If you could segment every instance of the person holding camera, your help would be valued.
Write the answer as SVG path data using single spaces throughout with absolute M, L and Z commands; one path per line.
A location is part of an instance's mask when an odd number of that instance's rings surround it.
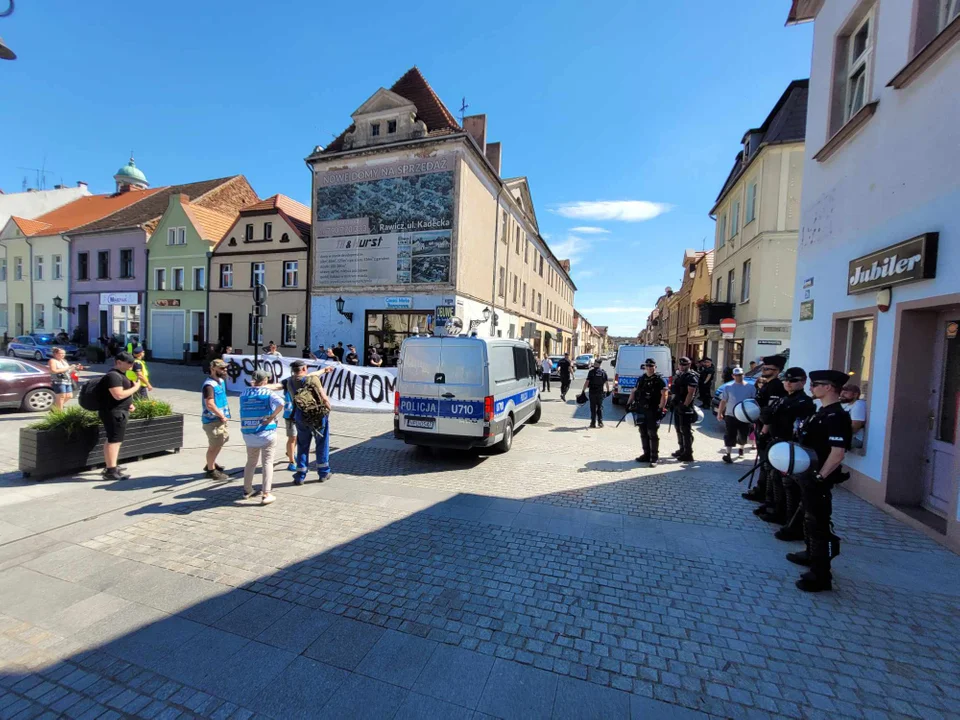
M 649 463 L 652 467 L 658 462 L 659 446 L 658 432 L 660 423 L 664 415 L 668 394 L 666 383 L 656 369 L 655 359 L 647 358 L 643 366 L 644 372 L 631 392 L 626 407 L 628 412 L 633 412 L 640 432 L 643 454 L 635 459 L 640 463 Z
M 678 369 L 671 386 L 671 405 L 674 417 L 674 424 L 677 431 L 679 450 L 672 455 L 682 462 L 693 462 L 694 458 L 692 453 L 693 439 L 692 426 L 697 417 L 693 404 L 696 398 L 699 384 L 699 376 L 691 367 L 691 360 L 686 357 L 681 357 L 678 362 Z

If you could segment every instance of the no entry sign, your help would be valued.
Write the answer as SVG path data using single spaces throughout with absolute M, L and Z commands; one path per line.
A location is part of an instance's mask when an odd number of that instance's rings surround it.
M 720 321 L 720 328 L 722 333 L 731 335 L 735 332 L 737 327 L 737 323 L 735 319 L 731 318 L 727 318 Z

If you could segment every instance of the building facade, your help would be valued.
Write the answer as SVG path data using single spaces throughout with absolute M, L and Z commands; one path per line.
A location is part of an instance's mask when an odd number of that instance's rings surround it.
M 78 328 L 85 341 L 112 335 L 134 335 L 152 353 L 149 340 L 147 242 L 154 232 L 172 197 L 186 195 L 194 205 L 233 216 L 239 208 L 257 201 L 256 194 L 242 175 L 158 188 L 138 202 L 110 215 L 69 232 L 71 277 L 69 298 L 71 327 Z
M 381 347 L 392 362 L 401 341 L 415 332 L 425 332 L 454 315 L 483 335 L 526 338 L 537 353 L 558 353 L 572 349 L 574 285 L 567 270 L 540 235 L 526 178 L 500 178 L 500 143 L 486 143 L 486 116 L 467 117 L 461 128 L 415 67 L 406 73 L 390 90 L 381 88 L 353 113 L 353 125 L 325 148 L 318 147 L 307 160 L 313 174 L 313 235 L 311 269 L 311 346 L 354 343 L 358 348 Z
M 599 331 L 583 316 L 578 311 L 574 310 L 574 338 L 572 356 L 584 354 L 592 354 L 596 355 L 601 353 L 601 337 Z
M 742 148 L 710 214 L 716 221 L 711 301 L 718 306 L 703 309 L 703 324 L 708 342 L 717 344 L 718 350 L 714 359 L 720 367 L 742 365 L 765 355 L 786 351 L 789 347 L 799 222 L 807 106 L 808 80 L 791 82 L 761 126 L 744 133 Z M 721 338 L 719 322 L 727 317 L 736 319 L 737 325 L 733 338 Z
M 5 193 L 0 189 L 0 228 L 4 225 L 11 216 L 15 216 L 27 219 L 32 219 L 52 211 L 68 203 L 91 194 L 85 182 L 78 182 L 75 187 L 56 186 L 52 189 L 48 190 L 29 189 L 18 193 Z
M 275 195 L 260 202 L 243 208 L 215 248 L 211 260 L 208 341 L 221 347 L 231 346 L 238 353 L 250 354 L 254 352 L 255 333 L 259 330 L 259 344 L 274 341 L 285 355 L 298 354 L 300 347 L 306 343 L 309 324 L 309 285 L 308 252 L 310 237 L 310 209 L 286 196 Z M 252 289 L 258 283 L 266 286 L 268 314 L 256 326 L 251 311 L 253 302 Z
M 185 360 L 197 357 L 207 337 L 208 299 L 208 282 L 212 249 L 233 223 L 234 217 L 190 203 L 187 195 L 179 194 L 169 196 L 168 206 L 147 243 L 148 306 L 149 310 L 148 345 L 154 358 L 165 360 Z
M 960 125 L 956 121 L 960 104 L 960 8 L 956 2 L 837 0 L 822 2 L 795 0 L 789 21 L 815 20 L 800 235 L 795 291 L 792 363 L 811 369 L 829 367 L 849 371 L 868 404 L 862 447 L 848 453 L 845 463 L 852 475 L 845 487 L 952 547 L 960 550 L 960 282 L 960 178 Z
M 691 276 L 689 300 L 689 308 L 687 314 L 687 344 L 684 354 L 696 362 L 705 357 L 715 358 L 716 346 L 708 341 L 708 328 L 701 325 L 701 307 L 710 302 L 713 272 L 713 251 L 694 253 L 692 257 L 685 257 L 686 272 Z

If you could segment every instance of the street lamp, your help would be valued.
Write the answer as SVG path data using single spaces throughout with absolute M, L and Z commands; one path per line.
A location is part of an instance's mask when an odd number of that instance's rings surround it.
M 67 306 L 62 306 L 62 298 L 58 296 L 53 298 L 53 304 L 56 309 L 61 310 L 67 310 L 70 314 L 74 312 L 75 308 Z
M 489 307 L 485 307 L 481 313 L 483 320 L 471 320 L 469 326 L 469 330 L 472 331 L 476 330 L 481 324 L 486 322 L 490 320 L 491 315 L 491 311 Z
M 348 321 L 352 323 L 353 317 L 353 312 L 344 312 L 345 302 L 341 295 L 335 302 L 337 311 L 340 315 L 344 316 Z

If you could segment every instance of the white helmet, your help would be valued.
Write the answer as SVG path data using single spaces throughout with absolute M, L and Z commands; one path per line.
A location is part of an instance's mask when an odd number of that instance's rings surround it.
M 767 451 L 767 461 L 777 470 L 788 475 L 799 475 L 818 467 L 818 459 L 815 452 L 794 442 L 781 441 L 773 444 Z
M 757 401 L 752 398 L 748 398 L 737 404 L 733 411 L 734 417 L 741 422 L 751 424 L 756 422 L 760 417 L 761 409 Z

